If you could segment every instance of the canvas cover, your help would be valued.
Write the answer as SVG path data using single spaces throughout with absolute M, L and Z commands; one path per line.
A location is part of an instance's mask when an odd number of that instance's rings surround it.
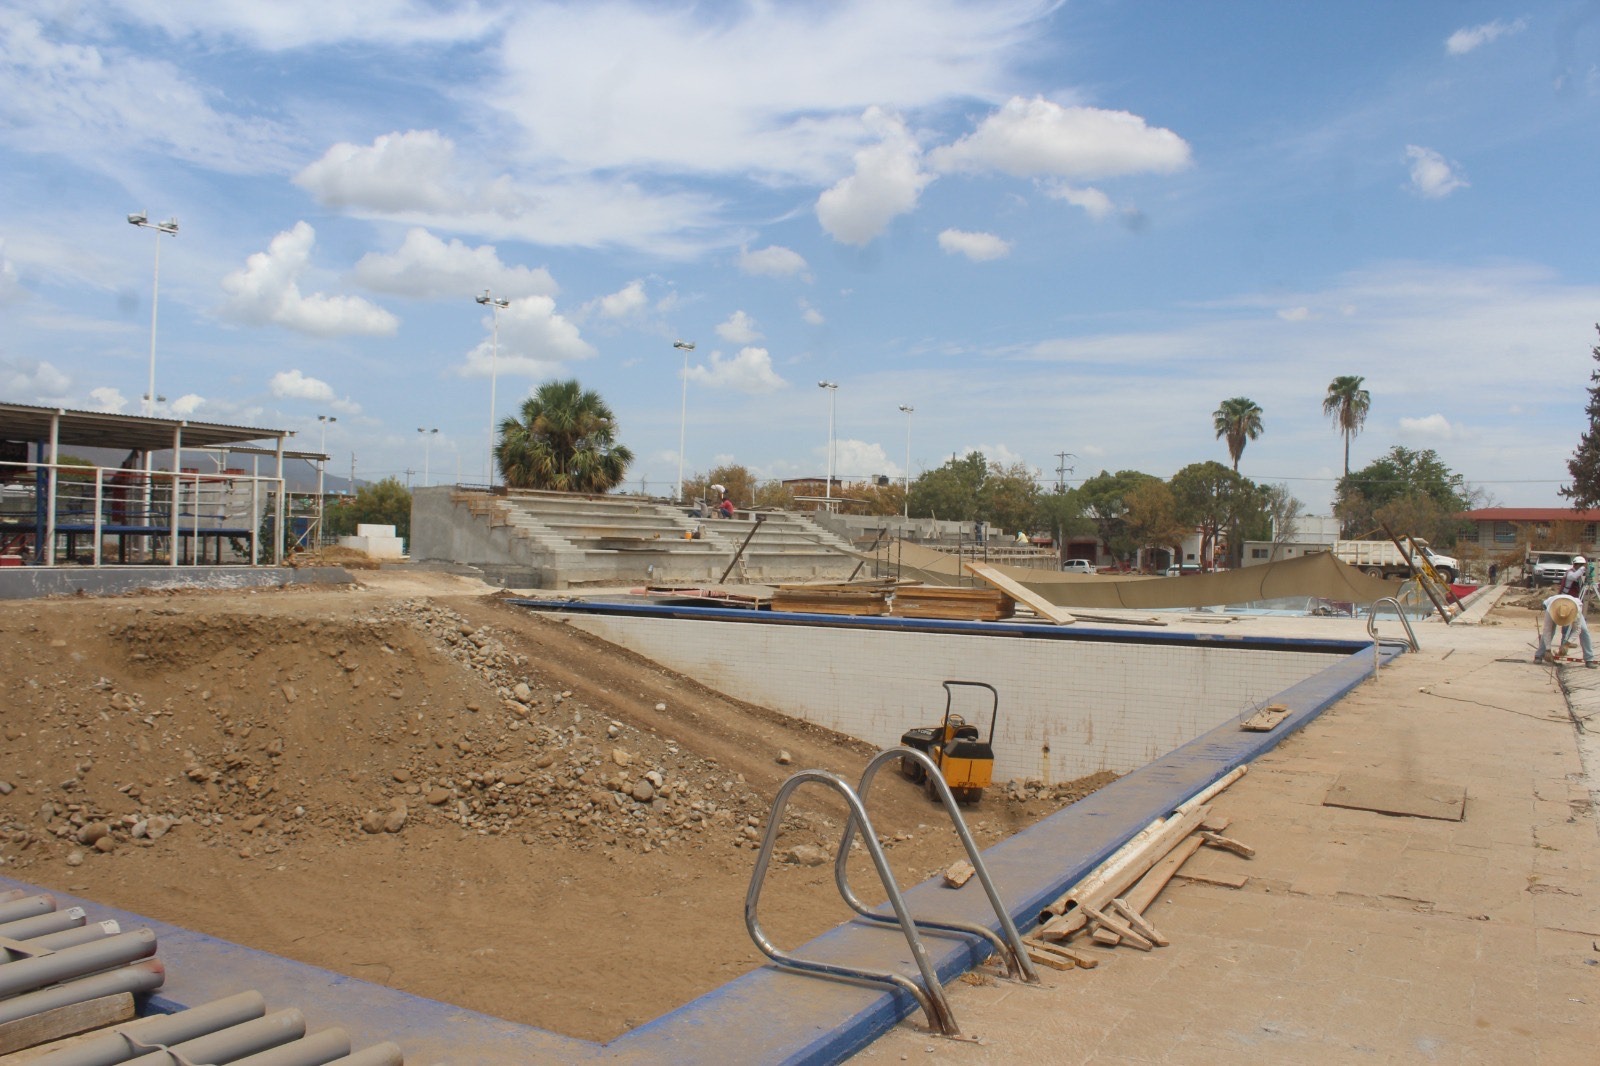
M 1083 575 L 1016 566 L 990 565 L 1053 604 L 1067 608 L 1140 610 L 1222 606 L 1298 597 L 1364 604 L 1399 593 L 1402 582 L 1371 577 L 1324 551 L 1303 557 L 1222 572 L 1163 578 L 1116 574 Z M 878 556 L 901 567 L 901 577 L 941 585 L 970 584 L 976 579 L 965 573 L 956 556 L 902 541 Z

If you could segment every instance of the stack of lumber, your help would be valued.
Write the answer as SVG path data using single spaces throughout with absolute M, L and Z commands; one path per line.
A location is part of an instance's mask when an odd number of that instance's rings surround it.
M 898 617 L 947 619 L 979 621 L 994 621 L 1014 617 L 1015 601 L 1001 590 L 989 588 L 964 588 L 918 585 L 900 587 L 895 592 L 892 604 L 892 613 Z
M 1094 958 L 1064 945 L 1080 934 L 1108 947 L 1123 944 L 1146 951 L 1169 944 L 1145 913 L 1186 861 L 1205 844 L 1249 858 L 1255 853 L 1248 846 L 1220 834 L 1228 821 L 1211 817 L 1210 800 L 1246 772 L 1241 766 L 1175 809 L 1172 813 L 1149 824 L 1108 859 L 1040 913 L 1040 927 L 1024 941 L 1034 962 L 1059 969 L 1093 968 Z M 1194 878 L 1241 888 L 1245 879 Z
M 782 585 L 774 591 L 770 608 L 775 611 L 860 616 L 885 615 L 889 613 L 889 598 L 893 585 L 891 581 L 848 584 Z

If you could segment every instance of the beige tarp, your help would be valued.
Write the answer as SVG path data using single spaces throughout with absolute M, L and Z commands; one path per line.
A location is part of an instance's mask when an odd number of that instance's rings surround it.
M 1324 552 L 1293 559 L 1218 573 L 1159 578 L 1122 575 L 1082 575 L 1015 566 L 994 567 L 1055 605 L 1071 608 L 1132 609 L 1182 608 L 1239 604 L 1282 598 L 1307 597 L 1364 604 L 1398 593 L 1402 583 L 1370 577 Z M 903 577 L 941 585 L 972 584 L 974 579 L 962 571 L 957 557 L 903 541 L 877 555 L 892 567 L 898 561 Z

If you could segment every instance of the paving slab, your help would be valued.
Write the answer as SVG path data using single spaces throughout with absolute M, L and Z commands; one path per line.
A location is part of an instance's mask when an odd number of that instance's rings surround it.
M 1418 625 L 1421 650 L 1401 657 L 1252 765 L 1252 771 L 1213 801 L 1213 813 L 1233 819 L 1226 834 L 1257 849 L 1253 860 L 1203 847 L 1184 870 L 1250 875 L 1240 890 L 1173 881 L 1147 914 L 1172 944 L 1147 953 L 1073 941 L 1101 961 L 1096 970 L 1045 971 L 1043 990 L 1018 989 L 1003 982 L 951 985 L 952 1008 L 974 1044 L 932 1037 L 914 1015 L 857 1055 L 853 1062 L 1040 1063 L 1501 1063 L 1592 1064 L 1600 1060 L 1600 786 L 1600 670 L 1534 664 L 1526 611 L 1477 612 L 1476 625 Z M 1343 774 L 1388 780 L 1450 782 L 1466 791 L 1461 822 L 1324 806 L 1329 787 Z

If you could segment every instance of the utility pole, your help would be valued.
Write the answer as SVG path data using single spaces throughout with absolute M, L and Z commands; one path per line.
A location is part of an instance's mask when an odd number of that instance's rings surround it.
M 1056 492 L 1061 493 L 1065 491 L 1065 475 L 1074 472 L 1076 468 L 1066 465 L 1067 458 L 1077 458 L 1076 454 L 1063 451 L 1055 454 L 1058 459 Z
M 355 485 L 356 473 L 356 457 L 354 452 L 351 453 L 351 470 L 349 483 L 347 487 L 347 493 L 353 497 L 356 491 Z

